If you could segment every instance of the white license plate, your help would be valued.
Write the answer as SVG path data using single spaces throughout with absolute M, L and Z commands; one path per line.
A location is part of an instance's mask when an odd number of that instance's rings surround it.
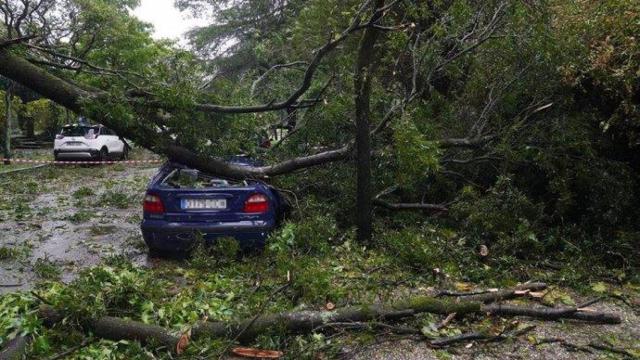
M 81 142 L 67 142 L 67 145 L 70 146 L 80 146 L 84 144 Z
M 227 209 L 227 199 L 181 199 L 181 205 L 182 209 Z

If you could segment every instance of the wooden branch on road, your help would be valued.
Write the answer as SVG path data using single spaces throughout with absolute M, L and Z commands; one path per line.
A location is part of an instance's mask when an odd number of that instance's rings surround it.
M 373 200 L 374 205 L 382 207 L 391 210 L 419 210 L 441 212 L 448 212 L 449 209 L 445 205 L 422 203 L 393 203 L 378 199 Z

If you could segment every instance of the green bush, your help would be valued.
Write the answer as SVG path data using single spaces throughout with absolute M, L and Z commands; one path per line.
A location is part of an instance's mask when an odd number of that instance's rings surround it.
M 472 246 L 487 245 L 492 253 L 498 256 L 514 256 L 520 258 L 534 258 L 542 254 L 548 247 L 541 236 L 540 231 L 545 218 L 542 205 L 534 203 L 521 191 L 514 186 L 510 178 L 506 177 L 500 177 L 494 186 L 484 194 L 480 194 L 476 191 L 466 188 L 459 200 L 451 209 L 454 218 L 470 238 Z
M 296 222 L 287 222 L 270 236 L 268 242 L 268 250 L 276 254 L 281 253 L 289 253 L 294 252 L 300 254 L 325 254 L 329 249 L 330 243 L 335 240 L 338 234 L 338 229 L 334 219 L 327 215 L 315 215 Z
M 390 230 L 377 236 L 377 245 L 385 250 L 386 255 L 393 259 L 399 266 L 408 267 L 414 271 L 421 273 L 430 273 L 435 269 L 442 269 L 449 273 L 457 273 L 459 269 L 465 267 L 474 250 L 466 244 L 466 239 L 450 229 L 443 229 L 433 225 L 427 224 L 418 227 L 411 226 L 400 230 Z

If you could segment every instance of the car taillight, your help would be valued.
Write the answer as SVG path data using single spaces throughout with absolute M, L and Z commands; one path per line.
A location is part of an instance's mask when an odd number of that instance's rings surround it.
M 143 210 L 145 213 L 156 214 L 161 214 L 165 212 L 164 206 L 159 196 L 151 194 L 147 194 L 144 199 L 143 206 Z
M 268 199 L 265 195 L 261 194 L 254 194 L 249 197 L 245 202 L 243 211 L 246 213 L 266 213 L 269 209 L 269 203 Z

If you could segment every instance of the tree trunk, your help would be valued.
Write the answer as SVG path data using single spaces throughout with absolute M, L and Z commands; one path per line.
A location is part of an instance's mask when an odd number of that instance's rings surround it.
M 266 315 L 237 322 L 201 322 L 193 328 L 192 335 L 195 340 L 200 337 L 223 338 L 236 338 L 244 343 L 250 341 L 259 335 L 273 331 L 284 333 L 308 333 L 320 328 L 326 328 L 327 324 L 338 323 L 358 323 L 370 321 L 393 321 L 423 313 L 429 313 L 445 315 L 455 313 L 459 316 L 474 314 L 487 314 L 499 316 L 526 316 L 550 320 L 565 318 L 599 323 L 618 324 L 621 320 L 617 314 L 594 312 L 584 312 L 574 308 L 563 308 L 557 309 L 537 308 L 483 304 L 490 302 L 511 299 L 525 294 L 529 291 L 539 291 L 546 288 L 546 284 L 540 283 L 524 284 L 512 290 L 503 290 L 484 294 L 464 296 L 454 300 L 422 296 L 415 297 L 388 305 L 366 305 L 349 307 L 333 311 L 306 311 Z
M 184 337 L 178 337 L 171 334 L 165 329 L 159 326 L 146 324 L 139 322 L 112 317 L 105 317 L 89 322 L 89 327 L 95 336 L 115 341 L 124 340 L 128 340 L 139 341 L 144 344 L 165 348 L 180 355 L 189 343 Z
M 0 360 L 22 360 L 29 344 L 29 339 L 24 336 L 19 336 L 9 341 L 0 351 Z
M 375 53 L 375 46 L 378 36 L 378 31 L 373 27 L 368 27 L 361 38 L 354 79 L 355 100 L 356 144 L 357 154 L 356 158 L 357 186 L 356 204 L 357 220 L 357 238 L 360 243 L 367 244 L 372 240 L 372 214 L 373 210 L 372 201 L 373 196 L 371 182 L 371 148 L 370 125 L 370 99 L 372 70 Z M 385 0 L 375 0 L 373 12 L 377 15 L 377 10 L 385 5 Z M 371 19 L 375 22 L 383 14 L 379 14 Z
M 405 301 L 401 301 L 388 306 L 380 305 L 366 305 L 349 307 L 333 311 L 305 311 L 267 315 L 234 323 L 218 322 L 202 322 L 191 331 L 194 339 L 204 336 L 215 338 L 232 338 L 236 337 L 243 342 L 247 342 L 262 334 L 272 331 L 295 334 L 308 333 L 321 326 L 332 323 L 379 321 L 394 321 L 420 313 L 449 314 L 454 312 L 460 315 L 472 313 L 477 313 L 481 311 L 481 303 L 468 301 L 458 302 L 427 297 L 416 297 Z M 242 329 L 246 329 L 242 334 L 238 335 Z
M 11 81 L 5 93 L 5 132 L 4 151 L 5 165 L 10 165 L 11 149 L 11 137 L 12 119 L 11 121 L 12 113 L 12 93 L 13 87 Z
M 382 321 L 394 321 L 424 313 L 447 315 L 455 314 L 461 317 L 466 315 L 525 316 L 547 320 L 572 319 L 599 323 L 616 324 L 621 323 L 621 318 L 616 314 L 576 308 L 537 308 L 491 304 L 486 303 L 510 299 L 525 295 L 532 291 L 540 291 L 548 286 L 543 283 L 530 283 L 508 290 L 503 290 L 473 295 L 463 295 L 445 299 L 428 296 L 418 296 L 386 305 L 373 304 L 347 307 L 333 311 L 304 311 L 262 315 L 239 321 L 219 322 L 203 321 L 195 325 L 191 332 L 193 339 L 208 338 L 224 338 L 242 342 L 250 342 L 259 335 L 272 333 L 287 334 L 321 332 L 340 327 L 364 327 L 363 324 L 373 321 L 379 326 L 391 328 Z M 178 337 L 161 327 L 113 317 L 104 317 L 99 319 L 88 319 L 84 322 L 84 329 L 100 338 L 109 339 L 114 341 L 125 340 L 139 341 L 144 344 L 170 349 L 174 353 L 180 354 L 188 345 L 189 339 L 187 335 Z M 48 306 L 42 306 L 39 312 L 39 317 L 46 326 L 52 326 L 63 321 L 63 314 Z M 415 332 L 407 328 L 397 328 L 404 332 Z
M 153 346 L 164 348 L 176 354 L 181 354 L 188 345 L 188 336 L 176 336 L 172 334 L 165 328 L 155 325 L 144 324 L 140 322 L 113 317 L 106 316 L 98 319 L 89 319 L 84 324 L 85 329 L 98 337 L 115 341 L 126 340 L 136 341 Z M 41 306 L 39 313 L 39 317 L 45 325 L 51 327 L 60 322 L 64 319 L 63 314 L 48 306 Z
M 23 116 L 24 122 L 24 126 L 25 136 L 30 139 L 34 138 L 35 136 L 35 120 L 33 116 L 25 116 L 24 118 Z

